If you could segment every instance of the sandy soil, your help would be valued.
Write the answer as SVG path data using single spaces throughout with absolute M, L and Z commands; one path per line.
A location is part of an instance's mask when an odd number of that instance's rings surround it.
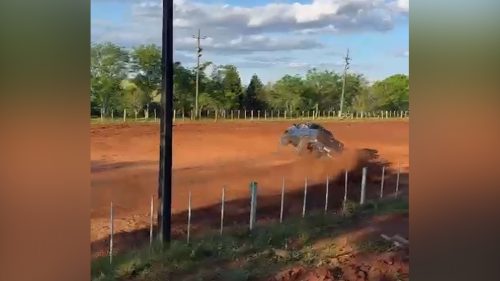
M 209 209 L 220 202 L 221 188 L 226 186 L 226 201 L 242 201 L 243 206 L 247 205 L 244 200 L 248 197 L 248 185 L 251 180 L 259 182 L 259 196 L 276 196 L 281 190 L 282 177 L 286 177 L 286 192 L 303 192 L 305 176 L 311 186 L 324 184 L 328 175 L 333 181 L 332 185 L 336 192 L 331 195 L 339 198 L 343 196 L 343 169 L 350 170 L 349 183 L 359 183 L 359 165 L 369 164 L 369 185 L 373 184 L 371 196 L 375 196 L 382 164 L 389 166 L 388 175 L 400 162 L 403 174 L 400 180 L 403 189 L 407 185 L 409 125 L 407 121 L 387 121 L 383 122 L 359 122 L 323 123 L 326 128 L 345 144 L 346 151 L 338 158 L 326 160 L 299 158 L 291 147 L 280 147 L 278 143 L 280 135 L 291 124 L 284 122 L 268 122 L 177 124 L 174 128 L 174 164 L 172 208 L 175 215 L 182 217 L 187 208 L 188 192 L 192 191 L 192 206 L 208 218 L 218 219 L 217 209 Z M 109 233 L 109 205 L 113 201 L 116 218 L 115 232 L 128 232 L 148 227 L 151 197 L 156 195 L 158 182 L 159 124 L 119 124 L 113 125 L 94 125 L 91 130 L 91 202 L 91 235 L 93 256 L 101 251 Z M 239 213 L 246 217 L 243 210 L 235 205 L 233 211 L 229 203 L 226 213 Z M 387 177 L 387 189 L 393 189 L 394 177 Z M 288 205 L 287 209 L 302 208 L 302 204 Z M 265 208 L 264 200 L 258 207 Z M 311 192 L 311 200 L 317 200 Z M 179 223 L 179 233 L 183 226 Z M 174 218 L 174 222 L 183 220 Z M 279 199 L 272 202 L 279 204 Z M 342 184 L 342 188 L 335 188 Z

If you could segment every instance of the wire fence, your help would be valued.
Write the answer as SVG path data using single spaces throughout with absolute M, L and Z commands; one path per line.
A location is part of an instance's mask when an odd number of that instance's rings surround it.
M 361 174 L 346 170 L 340 175 L 336 185 L 332 184 L 333 177 L 327 176 L 324 182 L 312 184 L 308 177 L 304 177 L 303 191 L 295 189 L 295 195 L 287 194 L 287 180 L 284 176 L 281 181 L 280 194 L 264 200 L 260 195 L 261 189 L 258 182 L 252 181 L 249 185 L 249 196 L 244 198 L 237 198 L 236 194 L 231 194 L 231 190 L 225 186 L 221 187 L 218 203 L 207 209 L 193 208 L 193 190 L 188 190 L 187 195 L 187 211 L 182 213 L 172 220 L 172 224 L 184 220 L 185 223 L 180 223 L 181 227 L 185 228 L 178 239 L 185 239 L 185 243 L 190 243 L 193 236 L 193 212 L 198 210 L 197 216 L 198 222 L 203 221 L 204 226 L 198 228 L 202 232 L 217 230 L 220 236 L 225 234 L 227 229 L 233 227 L 241 227 L 247 222 L 248 231 L 252 231 L 256 226 L 259 219 L 264 220 L 265 217 L 274 217 L 275 222 L 281 224 L 286 223 L 286 216 L 306 218 L 309 212 L 321 211 L 326 215 L 330 213 L 346 213 L 349 208 L 349 203 L 353 202 L 362 206 L 370 201 L 383 200 L 388 197 L 395 198 L 401 195 L 400 184 L 401 165 L 398 161 L 397 168 L 391 175 L 397 177 L 393 186 L 388 186 L 388 173 L 385 165 L 375 171 L 373 167 L 370 167 L 372 174 L 368 175 L 368 167 L 364 166 L 361 169 Z M 113 257 L 116 253 L 114 248 L 116 241 L 114 237 L 120 233 L 115 233 L 116 206 L 110 201 L 109 220 L 109 231 L 108 248 L 109 262 L 113 264 Z M 147 231 L 150 248 L 156 238 L 155 234 L 157 214 L 156 210 L 158 202 L 156 196 L 150 196 Z M 309 193 L 309 188 L 322 189 L 319 193 Z M 332 200 L 340 200 L 332 209 Z M 376 181 L 368 180 L 374 176 L 381 179 Z M 271 204 L 274 211 L 279 209 L 279 213 L 269 211 Z M 291 209 L 297 210 L 300 203 L 300 213 L 291 211 Z M 239 204 L 231 204 L 238 200 Z M 366 185 L 370 183 L 370 188 Z
M 324 120 L 347 119 L 398 119 L 409 118 L 409 111 L 374 111 L 366 112 L 362 111 L 358 112 L 343 112 L 339 117 L 339 112 L 333 110 L 329 111 L 325 110 L 294 111 L 270 110 L 200 110 L 197 118 L 193 110 L 186 112 L 183 110 L 173 110 L 173 121 L 178 122 L 197 121 L 201 120 L 210 121 L 238 121 L 242 120 L 249 121 L 267 121 L 290 120 Z M 132 114 L 126 110 L 121 111 L 123 112 L 111 111 L 106 118 L 103 114 L 99 117 L 93 116 L 91 120 L 99 122 L 124 122 L 131 121 L 154 122 L 159 122 L 160 118 L 160 114 L 155 110 L 146 110 Z

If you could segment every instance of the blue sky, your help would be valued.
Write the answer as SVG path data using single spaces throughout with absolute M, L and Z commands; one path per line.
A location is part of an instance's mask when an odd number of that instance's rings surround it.
M 275 81 L 286 74 L 305 74 L 308 69 L 314 68 L 341 71 L 344 54 L 349 47 L 351 59 L 351 71 L 363 74 L 370 81 L 381 79 L 393 74 L 400 73 L 408 74 L 408 50 L 409 46 L 408 13 L 408 0 L 261 0 L 247 1 L 225 0 L 174 0 L 174 58 L 189 67 L 194 66 L 196 41 L 191 37 L 201 27 L 202 34 L 209 38 L 202 41 L 204 52 L 202 60 L 211 61 L 217 64 L 233 64 L 238 67 L 244 84 L 247 84 L 253 74 L 257 74 L 264 82 Z M 161 0 L 91 0 L 91 27 L 93 43 L 109 41 L 128 48 L 143 44 L 161 44 Z

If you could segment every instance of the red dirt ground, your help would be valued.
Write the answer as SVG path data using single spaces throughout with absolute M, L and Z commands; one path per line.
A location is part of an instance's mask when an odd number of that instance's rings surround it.
M 371 280 L 386 281 L 409 280 L 409 248 L 405 247 L 392 249 L 388 251 L 377 252 L 363 251 L 357 248 L 360 242 L 369 240 L 380 239 L 380 234 L 384 234 L 389 236 L 400 235 L 404 237 L 408 237 L 409 227 L 409 218 L 407 214 L 388 215 L 376 216 L 372 219 L 344 234 L 334 238 L 328 237 L 323 240 L 315 242 L 312 246 L 315 251 L 321 253 L 322 249 L 331 245 L 335 245 L 337 254 L 335 257 L 322 260 L 320 264 L 308 267 L 297 265 L 293 265 L 286 269 L 280 271 L 270 278 L 265 281 L 332 281 L 336 280 L 353 281 L 366 281 Z
M 304 179 L 307 175 L 309 184 L 324 184 L 326 176 L 344 178 L 339 176 L 344 169 L 353 170 L 359 163 L 359 149 L 375 150 L 380 163 L 386 163 L 394 169 L 400 161 L 403 174 L 408 172 L 408 128 L 408 121 L 369 121 L 367 122 L 338 122 L 322 123 L 325 127 L 333 132 L 335 136 L 345 144 L 346 151 L 339 158 L 320 161 L 306 158 L 299 158 L 291 147 L 282 147 L 278 145 L 280 135 L 291 123 L 283 122 L 193 123 L 177 124 L 174 128 L 174 157 L 173 195 L 172 204 L 174 215 L 184 212 L 187 208 L 188 192 L 192 190 L 192 203 L 193 209 L 209 207 L 220 202 L 221 187 L 226 186 L 226 201 L 248 198 L 248 184 L 252 179 L 258 182 L 260 196 L 275 195 L 280 193 L 282 177 L 285 176 L 287 192 L 303 190 Z M 112 200 L 115 212 L 115 232 L 131 231 L 148 227 L 151 196 L 156 195 L 158 186 L 159 124 L 120 124 L 118 125 L 93 125 L 91 131 L 91 242 L 104 241 L 109 234 L 109 207 Z M 92 246 L 93 256 L 103 250 L 96 246 Z M 407 176 L 400 178 L 403 186 L 407 185 Z M 370 168 L 369 181 L 379 173 L 372 177 Z M 226 213 L 230 213 L 234 210 L 226 209 Z M 303 208 L 300 204 L 295 208 Z

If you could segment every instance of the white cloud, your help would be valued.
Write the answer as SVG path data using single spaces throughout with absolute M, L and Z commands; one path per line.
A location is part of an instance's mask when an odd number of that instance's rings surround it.
M 384 31 L 393 28 L 395 18 L 404 12 L 404 8 L 409 2 L 400 0 L 389 2 L 382 0 L 313 0 L 309 3 L 273 3 L 252 7 L 244 7 L 225 4 L 210 4 L 198 2 L 194 0 L 174 0 L 174 16 L 175 46 L 177 50 L 195 50 L 195 41 L 192 37 L 196 32 L 198 28 L 202 28 L 202 34 L 210 37 L 203 41 L 205 51 L 236 53 L 270 52 L 292 50 L 304 50 L 322 47 L 315 36 L 328 33 L 341 33 L 363 31 Z M 127 22 L 118 24 L 112 23 L 92 22 L 92 41 L 111 41 L 127 46 L 150 43 L 161 44 L 161 29 L 162 5 L 160 0 L 140 1 L 129 0 L 131 9 Z M 279 36 L 290 32 L 294 32 L 294 36 Z M 113 1 L 111 0 L 92 0 L 96 1 Z
M 409 50 L 407 49 L 403 50 L 399 50 L 394 53 L 396 57 L 404 58 L 408 58 L 409 56 Z
M 331 24 L 326 26 L 317 28 L 310 28 L 304 29 L 297 31 L 297 33 L 302 34 L 310 35 L 315 34 L 324 34 L 337 33 L 340 31 L 333 25 Z
M 397 6 L 402 10 L 408 12 L 409 10 L 409 0 L 398 0 L 397 2 Z
M 390 5 L 395 12 L 398 12 L 404 14 L 408 14 L 409 10 L 409 0 L 396 0 L 392 2 L 391 1 Z

